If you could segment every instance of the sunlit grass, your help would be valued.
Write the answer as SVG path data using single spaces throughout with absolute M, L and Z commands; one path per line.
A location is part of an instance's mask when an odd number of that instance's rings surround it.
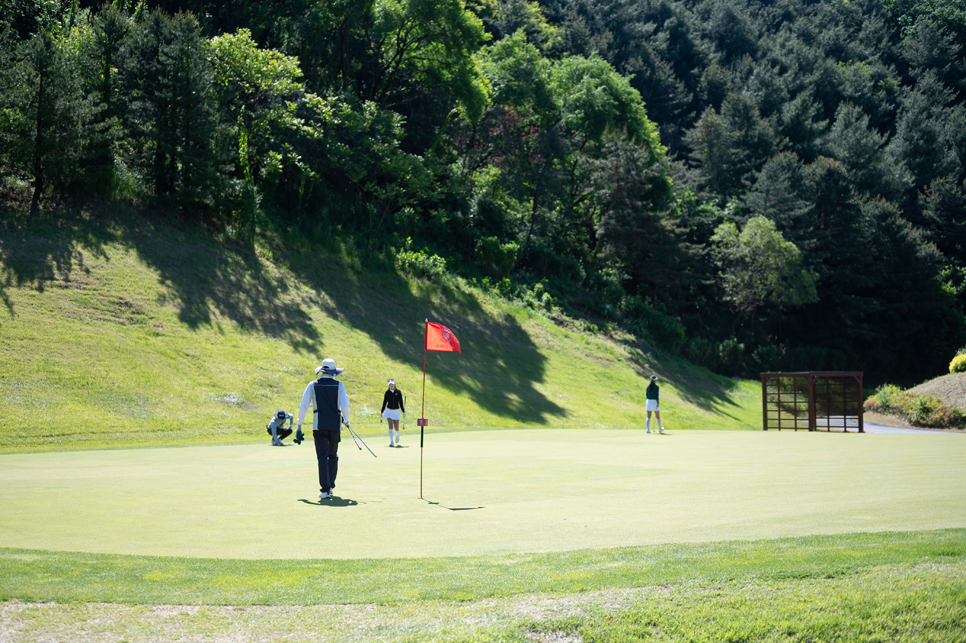
M 757 384 L 720 378 L 657 350 L 649 353 L 613 338 L 585 334 L 529 309 L 509 305 L 456 278 L 441 284 L 406 281 L 393 273 L 315 260 L 310 247 L 292 251 L 217 242 L 197 232 L 147 221 L 129 212 L 59 213 L 60 218 L 22 219 L 22 227 L 5 228 L 0 243 L 0 294 L 7 305 L 0 315 L 0 451 L 263 440 L 264 425 L 277 408 L 295 412 L 303 390 L 323 357 L 332 357 L 347 370 L 342 376 L 353 404 L 353 425 L 364 433 L 381 430 L 379 412 L 386 379 L 393 376 L 407 399 L 410 421 L 422 410 L 423 319 L 446 323 L 462 342 L 463 354 L 429 353 L 424 410 L 433 427 L 460 428 L 488 427 L 637 428 L 642 420 L 646 377 L 655 372 L 663 376 L 663 418 L 675 428 L 758 428 Z

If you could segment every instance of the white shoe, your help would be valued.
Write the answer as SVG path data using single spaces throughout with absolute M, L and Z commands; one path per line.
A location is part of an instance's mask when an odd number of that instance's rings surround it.
M 652 431 L 648 428 L 646 431 L 647 434 L 650 434 L 651 432 Z
M 662 434 L 664 433 L 664 429 L 662 426 L 659 430 L 659 433 Z
M 319 499 L 321 500 L 326 499 L 330 499 L 332 495 L 328 492 L 321 492 L 319 495 Z

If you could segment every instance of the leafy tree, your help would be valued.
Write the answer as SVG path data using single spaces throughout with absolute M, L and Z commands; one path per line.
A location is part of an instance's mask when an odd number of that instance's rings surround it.
M 703 115 L 697 126 L 686 135 L 686 140 L 693 151 L 692 155 L 703 178 L 704 185 L 714 192 L 724 195 L 737 194 L 743 186 L 743 182 L 759 169 L 775 150 L 775 136 L 770 124 L 761 118 L 755 105 L 746 95 L 731 92 L 722 104 L 720 114 L 710 109 Z
M 473 56 L 485 38 L 481 20 L 465 9 L 462 0 L 389 0 L 377 4 L 372 34 L 376 64 L 366 74 L 365 84 L 359 86 L 362 97 L 400 112 L 408 109 L 414 101 L 435 90 L 443 91 L 452 101 L 441 115 L 446 118 L 453 104 L 458 105 L 469 121 L 478 120 L 486 102 L 486 90 Z
M 556 127 L 560 117 L 551 78 L 551 64 L 534 45 L 528 43 L 523 33 L 519 32 L 488 48 L 480 58 L 480 66 L 491 87 L 491 104 L 478 128 L 468 138 L 464 146 L 467 152 L 464 163 L 467 173 L 485 180 L 492 191 L 498 183 L 485 177 L 497 171 L 500 177 L 499 190 L 508 190 L 509 209 L 529 209 L 526 237 L 522 245 L 520 260 L 525 259 L 539 213 L 549 208 L 558 184 L 551 171 L 562 150 Z M 485 167 L 491 168 L 482 173 L 478 172 Z
M 96 112 L 92 99 L 84 95 L 74 67 L 76 53 L 68 36 L 42 31 L 19 44 L 13 63 L 4 75 L 9 85 L 4 95 L 3 124 L 2 134 L 7 162 L 13 172 L 30 177 L 33 189 L 32 208 L 37 210 L 43 196 L 52 190 L 62 192 L 81 175 L 80 160 L 84 157 L 87 144 L 85 133 Z
M 197 19 L 187 13 L 171 17 L 156 9 L 134 24 L 130 46 L 131 66 L 122 73 L 120 94 L 124 97 L 124 124 L 136 143 L 132 160 L 147 175 L 149 184 L 155 196 L 161 198 L 173 197 L 182 209 L 197 209 L 209 205 L 219 168 L 217 149 L 217 123 L 211 81 L 212 70 L 205 56 L 204 45 Z
M 260 49 L 254 42 L 249 31 L 243 29 L 236 33 L 213 38 L 206 43 L 208 56 L 213 68 L 213 81 L 219 104 L 219 113 L 235 139 L 237 152 L 237 166 L 245 185 L 242 197 L 244 213 L 238 212 L 241 227 L 251 225 L 259 197 L 256 185 L 264 168 L 269 167 L 281 157 L 283 151 L 278 149 L 281 136 L 280 128 L 298 129 L 305 125 L 295 116 L 295 101 L 299 100 L 304 92 L 299 81 L 301 74 L 297 59 L 273 50 Z M 297 164 L 301 163 L 298 155 L 289 153 L 287 157 Z M 307 127 L 306 135 L 311 136 L 319 135 Z
M 834 123 L 827 138 L 826 146 L 830 156 L 841 162 L 848 172 L 850 180 L 859 193 L 880 196 L 892 200 L 899 200 L 913 178 L 903 173 L 901 168 L 894 166 L 886 152 L 887 137 L 871 128 L 869 117 L 857 106 L 850 103 L 842 103 L 836 113 Z
M 962 35 L 966 33 L 966 9 L 960 1 L 934 0 L 886 0 L 881 4 L 891 12 L 893 16 L 904 29 L 915 30 L 924 22 L 934 22 L 951 29 Z
M 753 326 L 758 309 L 769 304 L 780 310 L 816 302 L 817 298 L 814 273 L 804 268 L 801 253 L 794 244 L 785 240 L 773 223 L 761 215 L 750 218 L 742 230 L 729 220 L 721 224 L 712 238 L 714 258 L 720 270 L 718 275 L 724 294 L 724 300 L 731 303 L 740 315 L 749 317 Z
M 522 30 L 528 42 L 543 50 L 554 44 L 558 37 L 558 29 L 548 22 L 545 8 L 536 0 L 481 0 L 476 3 L 468 3 L 470 10 L 480 17 L 488 33 L 496 40 L 508 37 Z
M 588 255 L 597 244 L 595 231 L 603 205 L 592 197 L 601 190 L 592 190 L 589 175 L 596 161 L 609 153 L 611 141 L 627 141 L 637 146 L 645 168 L 657 165 L 664 151 L 655 124 L 648 119 L 639 94 L 608 64 L 597 56 L 588 58 L 569 57 L 552 66 L 551 85 L 560 113 L 559 121 L 560 137 L 564 145 L 561 161 L 558 166 L 564 191 L 560 205 L 560 225 L 555 232 L 558 247 L 565 247 L 573 257 L 582 255 L 585 264 L 592 264 L 594 257 Z M 669 194 L 671 189 L 663 171 L 648 181 L 651 189 L 641 196 L 642 201 L 659 205 Z
M 781 152 L 768 160 L 756 175 L 754 183 L 744 199 L 747 208 L 752 212 L 761 215 L 778 224 L 782 229 L 792 229 L 801 225 L 801 220 L 810 212 L 811 204 L 806 197 L 806 167 L 794 152 Z

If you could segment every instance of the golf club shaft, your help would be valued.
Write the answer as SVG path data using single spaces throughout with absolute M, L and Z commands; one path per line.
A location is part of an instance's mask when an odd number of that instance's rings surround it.
M 347 425 L 348 429 L 353 436 L 354 440 L 358 439 L 374 457 L 377 457 L 375 453 L 368 446 L 362 438 L 357 435 L 351 427 L 351 426 Z M 358 441 L 357 444 L 358 446 Z

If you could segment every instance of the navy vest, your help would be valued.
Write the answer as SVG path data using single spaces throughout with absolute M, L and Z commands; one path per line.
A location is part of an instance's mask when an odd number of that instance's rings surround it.
M 321 378 L 314 383 L 316 421 L 314 430 L 341 430 L 341 413 L 339 409 L 339 382 L 331 378 Z

